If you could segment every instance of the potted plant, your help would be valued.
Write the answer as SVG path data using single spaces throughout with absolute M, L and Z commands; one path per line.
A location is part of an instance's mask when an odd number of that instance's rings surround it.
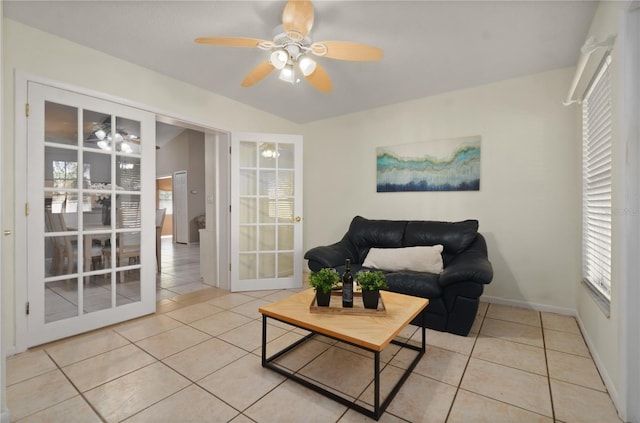
M 340 278 L 335 269 L 331 268 L 323 268 L 316 272 L 311 272 L 309 279 L 309 283 L 314 289 L 315 287 L 317 303 L 318 306 L 329 306 L 332 288 L 339 282 Z
M 388 288 L 385 276 L 381 271 L 359 271 L 356 277 L 358 283 L 362 291 L 364 307 L 368 309 L 377 309 L 379 298 L 379 290 Z

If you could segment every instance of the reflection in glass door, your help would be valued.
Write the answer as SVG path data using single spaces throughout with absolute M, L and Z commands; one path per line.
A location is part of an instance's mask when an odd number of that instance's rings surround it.
M 302 140 L 301 136 L 256 134 L 239 134 L 233 136 L 232 147 L 232 274 L 231 290 L 235 291 L 300 287 L 302 283 L 302 231 L 301 218 L 302 210 L 301 183 Z
M 153 232 L 147 236 L 151 242 L 143 242 L 143 234 L 154 226 L 153 203 L 153 175 L 145 184 L 143 170 L 152 173 L 154 168 L 154 115 L 112 103 L 29 82 L 29 101 L 32 112 L 28 124 L 29 172 L 28 176 L 29 202 L 32 211 L 28 221 L 29 265 L 29 341 L 31 345 L 92 329 L 153 311 L 155 304 L 154 256 L 144 252 L 144 247 L 153 253 Z M 151 144 L 151 154 L 143 155 Z

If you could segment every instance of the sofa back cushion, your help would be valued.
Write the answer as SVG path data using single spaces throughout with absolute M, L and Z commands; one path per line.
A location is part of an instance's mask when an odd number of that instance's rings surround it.
M 478 220 L 466 220 L 458 222 L 420 221 L 411 221 L 407 222 L 403 242 L 404 246 L 431 246 L 439 244 L 444 245 L 444 254 L 449 255 L 459 254 L 468 248 L 476 238 L 478 229 Z
M 359 263 L 362 263 L 370 248 L 374 247 L 379 248 L 398 248 L 403 246 L 404 231 L 407 221 L 379 220 L 372 220 L 366 219 L 360 216 L 356 216 L 351 223 L 348 234 L 350 240 L 358 252 L 359 258 Z

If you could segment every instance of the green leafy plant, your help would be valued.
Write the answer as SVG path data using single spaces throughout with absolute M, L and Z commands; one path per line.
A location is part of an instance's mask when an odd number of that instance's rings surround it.
M 309 282 L 312 287 L 317 291 L 321 291 L 326 294 L 340 281 L 340 277 L 334 268 L 323 268 L 316 272 L 311 272 L 309 278 Z
M 372 291 L 389 288 L 386 282 L 385 274 L 380 271 L 361 271 L 356 274 L 356 279 L 361 288 L 362 291 Z

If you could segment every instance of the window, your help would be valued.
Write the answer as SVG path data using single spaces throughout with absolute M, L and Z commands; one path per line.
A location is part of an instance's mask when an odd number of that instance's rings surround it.
M 66 189 L 67 188 L 77 188 L 78 180 L 78 165 L 76 161 L 70 161 L 52 160 L 52 186 L 56 188 Z M 71 193 L 60 192 L 52 194 L 51 213 L 74 213 L 77 211 L 78 193 Z M 91 211 L 91 198 L 88 196 L 83 199 L 83 211 Z M 90 165 L 86 163 L 83 167 L 83 180 L 90 180 Z
M 587 91 L 582 104 L 583 130 L 583 280 L 595 290 L 596 295 L 608 303 L 610 299 L 611 285 L 611 191 L 611 168 L 612 134 L 611 93 L 609 67 L 612 58 L 607 54 Z
M 172 191 L 162 190 L 158 190 L 158 209 L 166 209 L 166 215 L 173 215 L 172 207 L 173 203 L 172 196 Z

